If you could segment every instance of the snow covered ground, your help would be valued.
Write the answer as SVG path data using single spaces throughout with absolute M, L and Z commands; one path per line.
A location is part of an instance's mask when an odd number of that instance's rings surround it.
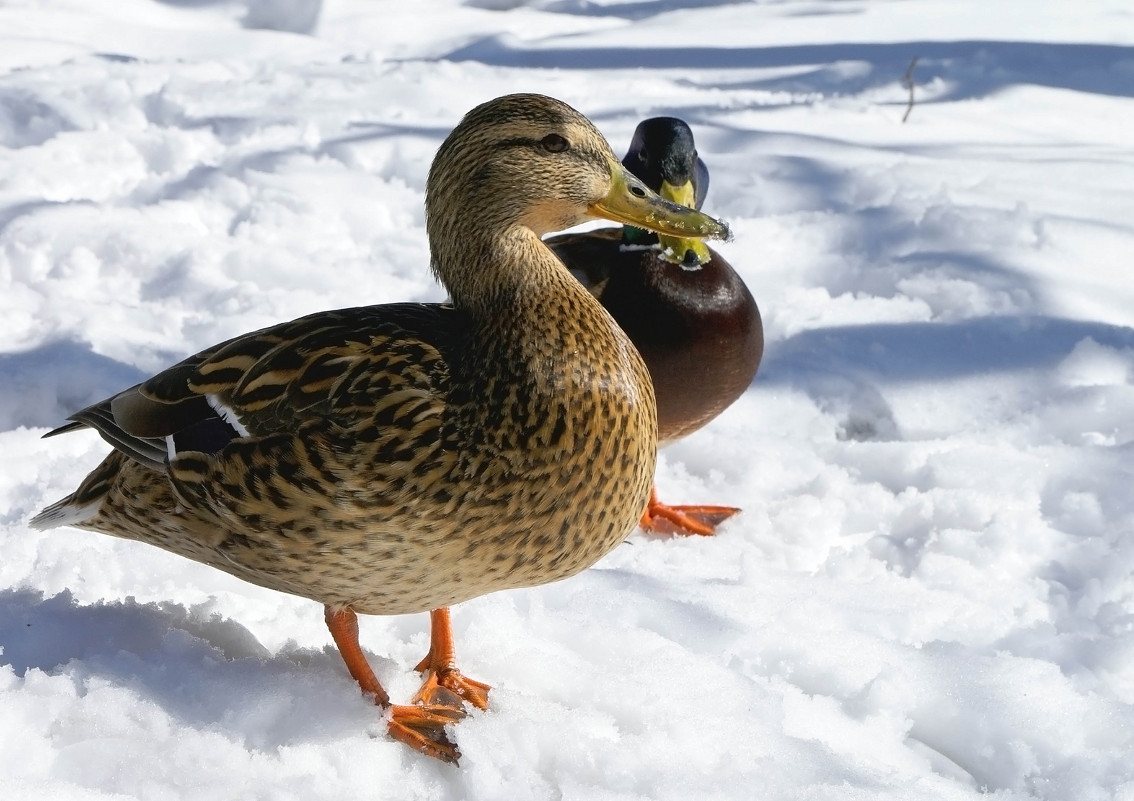
M 259 0 L 10 0 L 0 3 L 0 791 L 4 799 L 976 799 L 1134 800 L 1134 160 L 1134 11 L 1126 0 L 1045 3 L 975 0 L 583 0 L 497 1 Z M 392 742 L 345 672 L 315 603 L 271 592 L 148 547 L 71 529 L 33 533 L 25 520 L 71 489 L 107 450 L 95 434 L 39 439 L 69 413 L 222 338 L 323 308 L 443 296 L 429 278 L 422 206 L 426 169 L 441 138 L 474 103 L 515 90 L 557 95 L 590 116 L 621 152 L 639 118 L 669 113 L 689 120 L 714 177 L 706 209 L 733 222 L 736 240 L 720 249 L 743 274 L 762 308 L 768 340 L 766 362 L 748 393 L 711 426 L 663 453 L 657 479 L 667 501 L 732 503 L 745 509 L 713 539 L 634 536 L 595 568 L 559 585 L 480 598 L 454 610 L 459 657 L 468 675 L 493 683 L 492 709 L 459 725 L 460 769 L 436 763 Z M 395 700 L 410 696 L 426 643 L 426 616 L 363 619 L 363 643 Z M 904 75 L 913 58 L 916 103 L 907 123 Z

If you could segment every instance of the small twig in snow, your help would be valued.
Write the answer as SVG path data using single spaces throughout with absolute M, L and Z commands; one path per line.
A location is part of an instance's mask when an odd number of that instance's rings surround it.
M 915 104 L 915 99 L 914 95 L 915 83 L 913 78 L 913 74 L 919 58 L 914 56 L 903 78 L 903 84 L 908 88 L 909 96 L 907 107 L 902 119 L 902 123 L 906 122 Z

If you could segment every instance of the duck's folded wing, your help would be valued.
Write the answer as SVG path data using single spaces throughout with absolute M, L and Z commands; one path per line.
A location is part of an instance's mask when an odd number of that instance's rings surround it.
M 371 422 L 387 397 L 397 407 L 409 400 L 422 408 L 417 413 L 428 414 L 431 407 L 444 405 L 448 381 L 447 352 L 459 336 L 461 315 L 448 305 L 407 303 L 347 309 L 320 313 L 241 336 L 190 357 L 138 385 L 70 416 L 71 423 L 49 433 L 47 437 L 86 427 L 94 428 L 112 445 L 132 459 L 164 472 L 171 456 L 188 451 L 215 454 L 234 439 L 294 433 L 307 425 L 332 425 L 348 430 Z
M 136 395 L 141 385 L 137 385 L 111 398 L 95 404 L 69 416 L 70 423 L 48 432 L 44 437 L 51 437 L 87 428 L 94 428 L 107 442 L 133 459 L 156 469 L 163 469 L 167 451 L 164 438 L 139 436 L 127 434 L 115 420 L 112 410 L 112 404 L 117 398 Z

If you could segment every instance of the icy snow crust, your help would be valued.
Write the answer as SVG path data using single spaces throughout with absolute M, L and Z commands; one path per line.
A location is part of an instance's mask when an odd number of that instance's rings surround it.
M 4 799 L 869 799 L 1134 799 L 1134 19 L 1126 0 L 1065 3 L 861 0 L 741 3 L 670 0 L 655 2 L 243 2 L 18 0 L 0 5 L 0 791 Z M 422 215 L 425 172 L 440 140 L 473 104 L 513 90 L 551 93 L 587 113 L 621 152 L 640 118 L 667 113 L 689 120 L 714 179 L 705 209 L 732 222 L 736 241 L 719 246 L 759 299 L 768 335 L 767 361 L 747 394 L 711 426 L 663 452 L 657 479 L 664 500 L 743 506 L 715 539 L 634 536 L 592 570 L 562 584 L 480 598 L 454 611 L 459 658 L 467 674 L 494 684 L 491 711 L 472 714 L 454 733 L 465 757 L 455 770 L 388 740 L 380 714 L 362 700 L 333 650 L 317 604 L 264 590 L 149 547 L 75 530 L 29 531 L 29 514 L 71 490 L 107 449 L 93 433 L 39 439 L 68 414 L 206 345 L 304 313 L 368 302 L 441 299 L 430 275 Z M 425 615 L 362 620 L 363 644 L 395 700 L 408 699 L 427 643 Z M 916 104 L 906 124 L 904 75 L 913 57 Z

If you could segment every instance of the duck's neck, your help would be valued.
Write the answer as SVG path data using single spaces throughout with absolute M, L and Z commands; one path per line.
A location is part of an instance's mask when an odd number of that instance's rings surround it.
M 524 318 L 546 317 L 545 301 L 560 298 L 564 301 L 560 306 L 564 308 L 576 304 L 576 295 L 590 297 L 534 232 L 525 226 L 513 225 L 488 234 L 483 230 L 465 232 L 451 240 L 463 243 L 459 253 L 446 248 L 435 257 L 434 269 L 450 293 L 453 304 L 481 322 L 494 328 L 502 325 L 516 325 L 522 322 L 539 325 L 538 321 Z
M 531 398 L 547 391 L 546 404 L 573 405 L 594 392 L 594 385 L 602 385 L 602 392 L 633 404 L 644 402 L 653 415 L 653 393 L 647 371 L 635 347 L 602 306 L 562 264 L 531 229 L 518 226 L 493 238 L 491 243 L 480 241 L 465 250 L 466 263 L 452 273 L 443 273 L 455 306 L 470 316 L 476 334 L 468 341 L 467 363 L 461 367 L 495 365 L 485 372 L 509 376 L 505 383 L 485 388 L 485 401 L 492 405 L 517 391 Z M 439 272 L 452 265 L 438 263 Z

